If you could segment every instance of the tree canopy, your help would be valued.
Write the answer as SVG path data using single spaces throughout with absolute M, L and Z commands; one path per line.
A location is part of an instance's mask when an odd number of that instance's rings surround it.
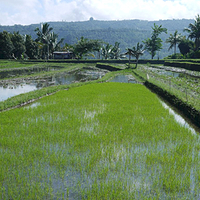
M 5 59 L 10 58 L 12 57 L 12 53 L 14 49 L 14 46 L 11 40 L 9 33 L 6 31 L 4 31 L 0 33 L 0 59 Z
M 157 52 L 159 52 L 159 56 L 163 57 L 162 48 L 167 49 L 168 45 L 168 50 L 173 49 L 175 54 L 177 50 L 176 47 L 178 45 L 180 51 L 185 58 L 199 58 L 200 52 L 199 48 L 200 46 L 200 17 L 198 14 L 195 18 L 194 23 L 190 20 L 172 20 L 174 21 L 168 20 L 159 21 L 156 23 L 138 20 L 112 21 L 105 22 L 99 21 L 93 19 L 86 22 L 67 23 L 57 23 L 53 22 L 41 24 L 40 28 L 36 27 L 33 25 L 25 27 L 18 25 L 7 27 L 10 30 L 17 30 L 12 33 L 4 30 L 5 31 L 0 32 L 0 58 L 20 58 L 25 56 L 32 59 L 39 58 L 53 58 L 53 51 L 69 51 L 74 53 L 74 57 L 81 59 L 90 56 L 94 56 L 99 59 L 102 57 L 104 59 L 121 59 L 123 54 L 120 52 L 124 52 L 128 45 L 136 45 L 142 41 L 144 43 L 146 51 L 150 54 L 152 59 L 154 58 Z M 186 25 L 180 25 L 180 21 L 185 23 L 190 22 L 187 28 L 183 29 L 188 35 L 188 39 L 181 39 L 181 27 Z M 29 34 L 22 34 L 19 31 L 24 28 L 29 28 L 28 30 Z M 162 33 L 167 33 L 167 29 L 163 28 L 163 24 L 169 28 L 170 27 L 170 36 Z M 62 39 L 63 34 L 65 34 L 65 39 L 70 42 L 63 46 L 64 36 Z M 132 56 L 133 51 L 128 51 L 126 55 Z M 143 59 L 147 58 L 150 56 L 145 52 Z M 178 29 L 172 32 L 172 27 L 176 27 Z M 150 26 L 153 23 L 151 27 L 152 32 L 149 34 Z M 172 26 L 169 26 L 169 24 L 176 24 Z M 163 40 L 167 41 L 163 45 Z M 3 26 L 0 26 L 0 31 Z M 55 29 L 57 33 L 53 31 Z M 33 31 L 35 35 L 33 37 Z M 54 28 L 51 27 L 53 24 Z M 80 38 L 79 40 L 75 38 Z
M 198 14 L 195 19 L 194 23 L 190 23 L 187 29 L 186 27 L 184 30 L 185 31 L 188 33 L 189 33 L 188 38 L 193 39 L 194 39 L 195 43 L 195 50 L 199 50 L 200 44 L 200 18 L 199 14 Z
M 126 53 L 124 54 L 129 56 L 129 65 L 128 67 L 130 68 L 131 61 L 130 63 L 131 56 L 135 57 L 136 59 L 136 64 L 135 68 L 137 68 L 139 57 L 142 56 L 145 51 L 144 47 L 143 49 L 143 44 L 141 44 L 138 42 L 135 48 L 135 45 L 132 49 L 128 48 Z
M 46 57 L 48 59 L 53 56 L 53 53 L 54 51 L 59 49 L 60 45 L 63 41 L 64 40 L 62 37 L 62 39 L 58 41 L 58 34 L 54 34 L 56 33 L 52 32 L 53 28 L 49 26 L 51 25 L 47 23 L 43 23 L 45 24 L 41 24 L 41 29 L 37 28 L 35 29 L 35 33 L 36 31 L 38 38 L 37 36 L 36 43 L 37 41 L 40 45 L 40 52 L 42 56 L 42 57 Z
M 152 33 L 151 38 L 146 39 L 142 42 L 145 44 L 145 48 L 151 55 L 152 60 L 156 54 L 156 51 L 160 51 L 162 48 L 162 42 L 161 38 L 157 37 L 162 33 L 167 33 L 167 29 L 162 27 L 162 25 L 159 26 L 154 23 L 154 26 L 151 28 L 153 29 Z
M 179 44 L 181 42 L 182 38 L 181 34 L 179 34 L 177 30 L 173 33 L 175 34 L 170 34 L 170 36 L 167 40 L 166 38 L 166 43 L 169 43 L 170 45 L 169 50 L 173 48 L 174 48 L 174 54 L 176 54 L 176 48 L 177 44 Z

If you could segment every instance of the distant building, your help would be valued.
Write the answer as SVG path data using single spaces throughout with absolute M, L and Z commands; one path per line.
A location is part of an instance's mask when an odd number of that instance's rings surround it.
M 53 55 L 54 59 L 72 59 L 73 57 L 73 53 L 71 52 L 53 52 Z

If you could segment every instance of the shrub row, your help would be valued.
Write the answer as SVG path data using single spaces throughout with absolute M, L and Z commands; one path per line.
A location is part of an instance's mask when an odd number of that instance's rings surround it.
M 164 61 L 178 62 L 185 62 L 196 63 L 200 63 L 200 59 L 177 59 L 179 60 L 175 59 L 167 59 Z
M 97 68 L 104 69 L 111 71 L 117 71 L 122 70 L 122 69 L 112 65 L 108 64 L 101 63 L 97 63 L 96 66 Z
M 164 66 L 168 66 L 182 68 L 189 70 L 198 71 L 200 71 L 200 63 L 184 62 L 167 61 L 166 61 L 164 62 Z
M 124 64 L 129 62 L 128 59 L 118 60 L 107 60 L 93 59 L 79 60 L 69 59 L 55 60 L 51 59 L 53 60 L 44 61 L 46 60 L 30 60 L 26 62 L 42 62 L 59 63 L 99 63 L 97 62 L 104 63 L 109 63 Z M 150 59 L 152 60 L 139 60 L 138 63 L 141 64 L 148 64 L 146 63 L 155 64 L 164 64 L 165 61 L 163 60 L 154 60 Z M 132 59 L 131 62 L 135 62 L 135 59 Z

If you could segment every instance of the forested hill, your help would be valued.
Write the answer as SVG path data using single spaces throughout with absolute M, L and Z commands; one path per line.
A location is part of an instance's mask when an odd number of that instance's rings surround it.
M 168 38 L 170 33 L 174 33 L 175 29 L 176 30 L 184 35 L 187 33 L 183 33 L 183 29 L 187 27 L 190 23 L 194 23 L 194 20 L 185 19 L 179 20 L 162 20 L 158 21 L 136 20 L 109 21 L 100 21 L 90 19 L 92 20 L 80 22 L 48 22 L 53 29 L 53 31 L 59 35 L 59 38 L 65 38 L 64 43 L 73 44 L 77 42 L 77 39 L 80 39 L 81 36 L 85 37 L 89 39 L 100 39 L 113 45 L 116 42 L 120 42 L 120 47 L 124 52 L 126 48 L 132 48 L 138 42 L 143 43 L 141 42 L 151 36 L 152 26 L 156 23 L 157 25 L 161 25 L 168 30 L 168 34 L 161 34 L 162 41 L 164 41 Z M 22 34 L 28 34 L 35 38 L 36 38 L 35 28 L 40 27 L 40 24 L 33 24 L 26 26 L 19 25 L 9 26 L 0 26 L 0 32 L 5 30 L 12 33 L 18 31 Z M 168 52 L 169 44 L 163 43 L 163 50 L 161 50 L 159 57 L 162 58 L 168 55 L 173 53 L 173 51 Z M 146 58 L 150 58 L 147 53 L 143 56 Z

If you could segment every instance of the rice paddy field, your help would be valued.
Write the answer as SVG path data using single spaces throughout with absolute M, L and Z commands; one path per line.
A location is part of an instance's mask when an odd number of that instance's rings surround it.
M 171 94 L 173 94 L 184 102 L 190 105 L 196 109 L 196 110 L 200 110 L 200 72 L 187 70 L 179 68 L 175 68 L 171 67 L 157 65 L 157 66 L 144 65 L 140 65 L 134 72 L 142 77 L 147 80 L 147 74 L 148 76 L 148 81 L 162 88 Z
M 107 83 L 94 83 L 82 85 L 57 92 L 51 96 L 45 97 L 28 106 L 14 109 L 0 113 L 0 199 L 139 199 L 200 199 L 200 139 L 198 134 L 194 134 L 191 130 L 178 124 L 168 110 L 163 107 L 161 102 L 156 95 L 152 93 L 141 84 L 134 84 L 109 82 Z
M 20 61 L 8 60 L 2 60 L 1 58 L 0 63 L 0 70 L 9 69 L 7 68 L 12 69 L 26 67 L 32 67 L 40 63 L 21 62 Z

